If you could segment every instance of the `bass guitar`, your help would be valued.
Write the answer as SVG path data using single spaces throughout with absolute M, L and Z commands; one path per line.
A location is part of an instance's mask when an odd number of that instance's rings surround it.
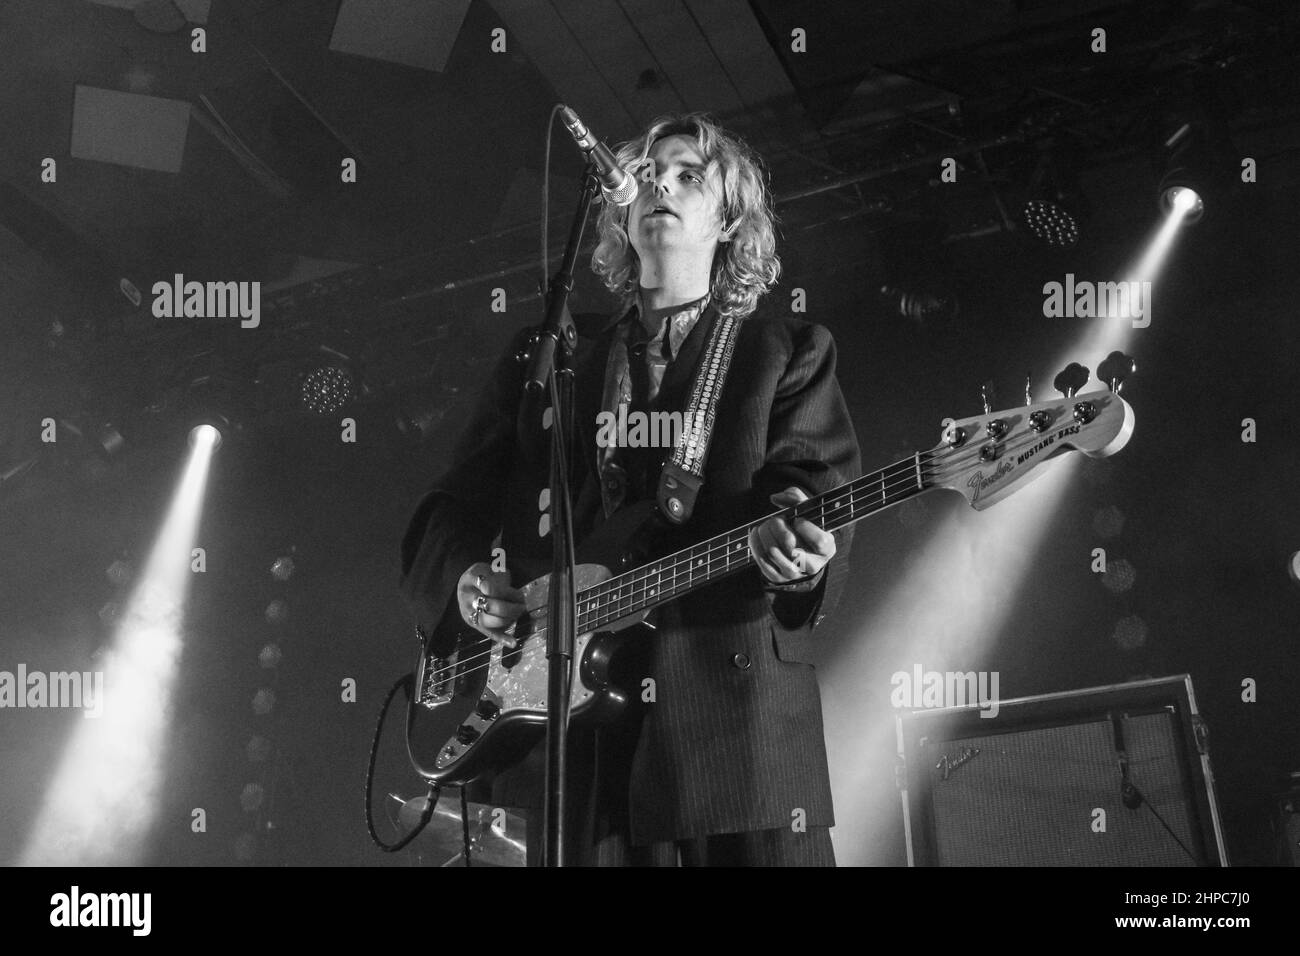
M 777 513 L 807 519 L 830 532 L 931 490 L 948 489 L 961 493 L 976 510 L 984 510 L 1020 488 L 1045 461 L 1072 449 L 1093 457 L 1106 457 L 1124 448 L 1135 426 L 1132 408 L 1116 392 L 1100 391 L 959 420 L 946 420 L 941 443 Z M 425 637 L 416 672 L 416 692 L 408 708 L 407 749 L 415 769 L 429 781 L 451 786 L 509 766 L 524 754 L 545 732 L 547 681 L 546 646 L 548 574 L 522 587 L 528 611 L 515 625 L 516 648 L 507 648 L 466 627 L 451 658 L 434 656 Z M 648 562 L 638 564 L 632 542 L 655 504 L 646 500 L 619 512 L 578 548 L 574 582 L 577 610 L 574 672 L 571 687 L 571 721 L 606 719 L 626 702 L 625 694 L 608 680 L 609 662 L 621 632 L 643 621 L 654 608 L 752 566 L 748 533 L 771 515 Z

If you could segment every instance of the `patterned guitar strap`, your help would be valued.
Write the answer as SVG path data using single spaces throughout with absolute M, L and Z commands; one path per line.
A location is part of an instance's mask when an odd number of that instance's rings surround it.
M 733 353 L 736 335 L 743 320 L 719 316 L 711 331 L 705 354 L 705 361 L 696 369 L 689 402 L 684 415 L 684 427 L 672 454 L 660 473 L 657 495 L 659 512 L 673 525 L 684 525 L 691 517 L 699 491 L 704 482 L 704 471 L 715 423 L 717 404 L 722 394 Z

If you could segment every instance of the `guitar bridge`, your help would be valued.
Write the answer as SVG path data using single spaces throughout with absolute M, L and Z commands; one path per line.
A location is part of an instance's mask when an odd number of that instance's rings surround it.
M 451 656 L 446 658 L 430 655 L 425 657 L 417 701 L 421 706 L 431 710 L 449 702 L 453 698 L 457 667 L 456 663 L 457 653 L 453 652 Z

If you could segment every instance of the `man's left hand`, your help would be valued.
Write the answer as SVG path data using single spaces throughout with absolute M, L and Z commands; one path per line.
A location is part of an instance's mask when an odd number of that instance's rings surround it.
M 796 590 L 810 590 L 818 585 L 818 577 L 836 552 L 836 543 L 832 534 L 823 530 L 805 518 L 797 519 L 792 523 L 781 517 L 773 517 L 750 531 L 748 541 L 750 550 L 763 576 L 771 583 L 781 585 L 801 579 L 808 579 Z M 791 486 L 784 491 L 770 496 L 772 503 L 782 509 L 806 501 L 809 496 L 797 486 Z

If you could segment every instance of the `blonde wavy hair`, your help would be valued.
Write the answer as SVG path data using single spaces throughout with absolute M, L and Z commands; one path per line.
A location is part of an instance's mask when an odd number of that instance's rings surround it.
M 775 216 L 762 162 L 746 143 L 725 130 L 701 112 L 660 115 L 641 135 L 615 148 L 616 161 L 635 176 L 656 141 L 671 135 L 691 136 L 706 162 L 706 181 L 715 168 L 721 172 L 722 194 L 721 210 L 725 233 L 731 241 L 720 242 L 714 256 L 710 279 L 711 301 L 722 316 L 746 317 L 755 311 L 759 298 L 775 284 L 782 268 L 775 250 Z M 597 219 L 598 243 L 593 253 L 591 267 L 626 309 L 639 290 L 640 260 L 628 237 L 627 222 L 629 207 L 603 203 Z

